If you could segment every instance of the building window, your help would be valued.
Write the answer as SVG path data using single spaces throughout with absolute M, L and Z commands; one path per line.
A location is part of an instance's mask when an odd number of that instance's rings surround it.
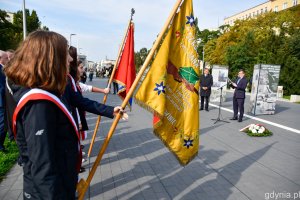
M 287 9 L 287 2 L 283 3 L 283 10 L 286 9 Z
M 278 6 L 275 6 L 274 11 L 274 12 L 278 12 Z
M 265 9 L 265 13 L 268 11 L 266 6 Z
M 292 2 L 292 5 L 295 6 L 298 4 L 297 1 L 298 0 L 292 0 L 293 4 Z
M 257 15 L 259 15 L 259 10 L 257 10 Z
M 255 12 L 253 12 L 252 14 L 253 18 L 255 16 Z
M 263 14 L 263 9 L 261 9 L 261 14 Z

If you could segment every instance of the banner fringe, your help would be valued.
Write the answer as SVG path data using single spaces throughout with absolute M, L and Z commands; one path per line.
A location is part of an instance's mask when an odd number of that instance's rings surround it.
M 134 98 L 134 102 L 141 107 L 149 112 L 150 112 L 156 115 L 161 119 L 163 118 L 163 116 L 152 108 L 143 102 L 135 98 L 137 97 L 134 97 Z

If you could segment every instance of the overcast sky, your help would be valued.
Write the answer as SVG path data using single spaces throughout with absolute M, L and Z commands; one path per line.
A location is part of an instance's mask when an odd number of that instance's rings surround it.
M 51 30 L 59 33 L 63 35 L 69 40 L 71 33 L 76 34 L 72 39 L 72 45 L 79 48 L 80 53 L 87 55 L 89 60 L 95 61 L 99 61 L 106 58 L 111 59 L 115 59 L 127 24 L 130 16 L 130 11 L 132 7 L 137 11 L 133 17 L 135 24 L 135 52 L 144 47 L 151 48 L 152 44 L 162 27 L 176 1 L 177 0 L 83 0 L 26 0 L 26 7 L 30 10 L 36 10 L 41 22 Z M 211 28 L 216 28 L 223 23 L 224 18 L 264 2 L 267 0 L 214 0 L 210 1 L 206 0 L 194 0 L 194 15 L 198 18 L 200 29 Z M 11 12 L 15 12 L 22 9 L 22 4 L 23 0 L 0 0 L 0 8 Z

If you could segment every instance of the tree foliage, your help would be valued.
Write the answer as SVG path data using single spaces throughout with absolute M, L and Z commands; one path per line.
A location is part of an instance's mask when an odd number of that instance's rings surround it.
M 245 69 L 248 75 L 248 78 L 252 78 L 253 68 L 255 64 L 276 64 L 281 65 L 281 74 L 279 84 L 284 86 L 285 95 L 296 94 L 300 94 L 300 87 L 299 83 L 300 79 L 300 12 L 300 6 L 296 6 L 287 10 L 276 13 L 277 12 L 269 12 L 254 19 L 242 20 L 237 20 L 234 26 L 224 26 L 219 29 L 220 35 L 218 35 L 214 38 L 206 40 L 205 47 L 205 59 L 212 65 L 214 64 L 229 65 L 229 76 L 232 77 L 236 75 L 238 70 L 241 68 Z
M 20 42 L 22 41 L 23 37 L 23 12 L 21 11 L 17 11 L 13 16 L 13 23 L 10 23 L 10 22 L 6 20 L 7 15 L 6 11 L 2 10 L 0 10 L 0 49 L 4 50 L 11 49 L 16 49 Z M 41 23 L 35 10 L 32 10 L 31 14 L 30 12 L 27 8 L 25 11 L 26 15 L 27 33 L 29 33 L 41 28 L 41 24 Z M 44 30 L 49 30 L 48 27 L 44 26 L 42 28 Z
M 137 52 L 135 52 L 135 61 L 136 71 L 140 71 L 139 70 L 145 61 L 148 54 L 149 54 L 150 50 L 146 50 L 148 49 L 144 47 L 144 48 L 141 49 Z

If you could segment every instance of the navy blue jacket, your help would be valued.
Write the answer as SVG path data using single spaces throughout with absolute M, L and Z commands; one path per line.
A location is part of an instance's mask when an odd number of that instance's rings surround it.
M 80 159 L 78 149 L 78 138 L 69 120 L 63 112 L 52 102 L 44 100 L 29 101 L 19 113 L 16 124 L 17 129 L 16 140 L 22 160 L 24 175 L 23 191 L 24 199 L 28 198 L 36 200 L 38 199 L 61 200 L 75 200 L 76 185 L 78 180 L 76 166 Z M 17 103 L 20 99 L 29 89 L 17 86 L 19 87 L 14 87 L 14 99 Z
M 0 64 L 0 107 L 4 107 L 6 105 L 4 104 L 5 100 L 4 100 L 5 98 L 5 92 L 6 78 L 3 72 L 3 66 L 4 65 Z
M 71 112 L 77 124 L 78 120 L 76 112 L 76 107 L 80 110 L 82 110 L 99 115 L 104 116 L 111 118 L 113 118 L 114 107 L 105 105 L 89 99 L 82 96 L 79 91 L 77 92 L 76 93 L 72 87 L 72 83 L 70 79 L 68 77 L 68 82 L 64 93 L 62 97 L 62 102 L 66 105 L 67 109 Z
M 248 81 L 247 81 L 246 77 L 243 77 L 239 82 L 238 84 L 238 80 L 240 79 L 236 79 L 235 83 L 237 84 L 237 87 L 232 86 L 234 89 L 235 87 L 234 96 L 235 98 L 240 99 L 245 99 L 245 90 L 247 86 Z

